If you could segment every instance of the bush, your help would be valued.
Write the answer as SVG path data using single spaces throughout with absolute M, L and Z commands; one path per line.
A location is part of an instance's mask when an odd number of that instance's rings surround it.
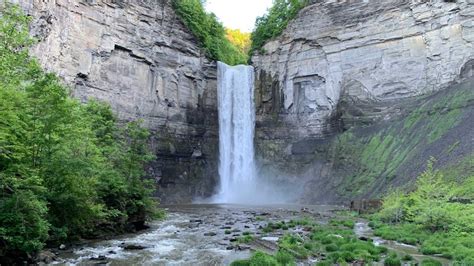
M 395 257 L 390 257 L 386 258 L 384 262 L 384 266 L 401 266 L 402 264 L 400 260 L 401 259 L 399 259 Z
M 293 256 L 289 253 L 284 251 L 278 251 L 276 255 L 275 254 L 275 258 L 280 265 L 287 266 L 295 265 L 295 261 Z
M 247 260 L 241 260 L 231 263 L 231 266 L 278 266 L 279 264 L 278 262 L 275 258 L 260 251 L 258 251 L 253 254 L 251 258 Z
M 192 32 L 200 42 L 201 46 L 205 51 L 207 56 L 211 59 L 221 61 L 230 65 L 243 64 L 247 63 L 247 55 L 242 51 L 241 51 L 226 38 L 226 31 L 214 14 L 206 13 L 202 3 L 200 0 L 177 0 L 172 1 L 174 10 L 183 22 Z
M 299 11 L 308 4 L 309 1 L 305 0 L 275 0 L 272 7 L 269 10 L 267 14 L 256 19 L 255 28 L 251 35 L 251 45 L 250 52 L 251 54 L 257 51 L 263 52 L 262 49 L 266 42 L 281 35 L 281 34 L 287 26 L 290 21 L 295 18 Z

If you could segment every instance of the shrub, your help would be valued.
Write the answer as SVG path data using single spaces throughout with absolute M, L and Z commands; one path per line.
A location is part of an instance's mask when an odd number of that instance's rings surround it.
M 395 257 L 390 257 L 386 258 L 384 262 L 384 266 L 401 266 L 402 264 L 400 260 L 401 259 L 399 259 Z
M 279 264 L 277 260 L 273 257 L 260 251 L 258 251 L 253 254 L 251 258 L 247 260 L 243 260 L 235 261 L 230 265 L 234 266 L 278 266 Z
M 222 24 L 218 20 L 214 14 L 206 13 L 202 3 L 200 0 L 177 0 L 172 1 L 174 10 L 183 22 L 191 31 L 199 41 L 206 54 L 210 59 L 221 61 L 230 65 L 243 64 L 247 63 L 247 55 L 242 51 L 241 51 L 226 38 L 226 32 Z
M 251 45 L 250 52 L 251 54 L 257 51 L 263 52 L 261 50 L 265 43 L 269 40 L 280 36 L 291 20 L 295 18 L 299 11 L 308 4 L 309 1 L 305 0 L 275 0 L 272 7 L 271 7 L 266 15 L 257 18 L 255 25 L 255 28 L 251 35 Z

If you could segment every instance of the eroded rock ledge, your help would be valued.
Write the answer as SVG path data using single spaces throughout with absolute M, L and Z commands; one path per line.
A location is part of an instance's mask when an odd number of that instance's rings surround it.
M 341 100 L 360 103 L 372 103 L 389 102 L 440 90 L 463 77 L 471 75 L 474 62 L 474 0 L 450 1 L 436 0 L 432 1 L 383 0 L 367 1 L 360 0 L 350 1 L 331 1 L 313 0 L 311 5 L 302 10 L 296 19 L 291 22 L 281 37 L 266 44 L 263 53 L 252 58 L 260 80 L 257 93 L 259 121 L 264 124 L 278 114 L 279 120 L 289 127 L 288 135 L 296 138 L 320 136 L 332 131 L 340 125 L 331 120 Z M 391 114 L 381 112 L 379 117 Z M 381 106 L 378 111 L 386 109 Z
M 259 160 L 264 169 L 277 168 L 270 174 L 291 181 L 295 185 L 306 189 L 304 202 L 331 202 L 359 198 L 375 198 L 392 186 L 408 186 L 424 168 L 431 156 L 438 159 L 436 167 L 454 167 L 473 160 L 474 150 L 472 143 L 473 81 L 454 86 L 458 82 L 472 80 L 474 76 L 474 0 L 447 1 L 365 0 L 343 1 L 313 0 L 288 26 L 281 36 L 265 45 L 261 54 L 252 57 L 257 74 L 256 91 L 257 109 L 256 142 Z

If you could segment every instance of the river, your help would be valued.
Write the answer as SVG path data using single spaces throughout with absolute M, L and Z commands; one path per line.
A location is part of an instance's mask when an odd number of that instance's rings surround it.
M 92 242 L 85 245 L 76 247 L 61 253 L 56 264 L 61 265 L 183 265 L 227 265 L 235 260 L 250 257 L 250 248 L 264 249 L 271 253 L 276 247 L 276 240 L 281 237 L 281 233 L 272 233 L 264 235 L 258 230 L 269 222 L 276 222 L 284 220 L 299 219 L 303 217 L 309 217 L 324 222 L 334 215 L 333 211 L 341 208 L 333 206 L 274 205 L 270 206 L 214 205 L 177 205 L 173 206 L 161 206 L 167 210 L 167 216 L 165 220 L 150 223 L 151 228 L 138 234 L 127 235 L 111 240 Z M 256 236 L 257 241 L 250 246 L 242 244 L 237 244 L 236 239 L 248 233 Z

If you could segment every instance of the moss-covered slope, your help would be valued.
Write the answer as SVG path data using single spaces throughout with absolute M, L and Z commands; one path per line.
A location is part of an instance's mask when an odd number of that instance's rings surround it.
M 330 180 L 338 198 L 344 199 L 377 197 L 394 186 L 402 186 L 409 190 L 417 175 L 424 170 L 427 161 L 431 158 L 436 159 L 435 168 L 446 169 L 448 176 L 454 179 L 461 179 L 474 173 L 474 81 L 468 81 L 432 95 L 399 106 L 403 116 L 363 127 L 353 127 L 335 138 L 329 152 L 337 178 Z

